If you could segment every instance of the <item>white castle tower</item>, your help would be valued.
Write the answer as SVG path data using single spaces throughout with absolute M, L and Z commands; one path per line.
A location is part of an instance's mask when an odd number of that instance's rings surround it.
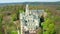
M 30 12 L 29 11 L 29 7 L 27 3 L 26 5 L 26 9 L 25 7 L 26 11 L 25 13 L 26 13 L 27 16 Z
M 26 13 L 29 11 L 28 4 L 26 4 Z

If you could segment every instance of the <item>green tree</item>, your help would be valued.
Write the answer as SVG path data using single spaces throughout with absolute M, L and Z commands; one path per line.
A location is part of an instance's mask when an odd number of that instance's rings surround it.
M 43 27 L 43 34 L 54 34 L 55 32 L 55 28 L 54 25 L 55 27 L 54 22 L 52 19 L 48 18 L 47 18 L 45 22 L 41 24 Z
M 0 14 L 0 34 L 2 34 L 2 22 L 3 18 L 2 14 Z

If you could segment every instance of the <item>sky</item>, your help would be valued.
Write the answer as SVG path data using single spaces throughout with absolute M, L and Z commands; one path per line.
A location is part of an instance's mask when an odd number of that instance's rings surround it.
M 0 3 L 10 3 L 21 2 L 53 2 L 60 1 L 60 0 L 0 0 Z

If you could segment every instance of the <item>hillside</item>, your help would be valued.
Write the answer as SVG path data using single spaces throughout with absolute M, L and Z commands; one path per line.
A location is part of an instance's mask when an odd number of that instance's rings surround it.
M 14 5 L 23 5 L 27 4 L 32 5 L 60 5 L 60 2 L 19 2 L 21 3 L 17 2 L 19 3 L 0 3 L 0 6 L 4 6 L 9 5 L 7 6 Z

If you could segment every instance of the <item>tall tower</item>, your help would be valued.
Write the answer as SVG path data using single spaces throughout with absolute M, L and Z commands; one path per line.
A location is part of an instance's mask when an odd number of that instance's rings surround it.
M 30 12 L 29 11 L 28 4 L 26 4 L 26 13 Z

